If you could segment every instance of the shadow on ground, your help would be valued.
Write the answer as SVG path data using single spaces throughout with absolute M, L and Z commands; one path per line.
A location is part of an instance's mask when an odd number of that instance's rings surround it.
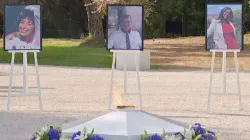
M 152 40 L 150 44 L 145 44 L 145 49 L 150 50 L 151 54 L 151 64 L 153 64 L 155 68 L 162 69 L 206 69 L 211 68 L 211 63 L 212 53 L 209 51 L 205 50 L 205 44 L 198 40 L 198 41 L 193 39 L 190 41 L 195 41 L 192 43 L 188 43 L 187 40 L 183 44 L 183 41 L 174 41 L 170 39 L 168 42 L 166 38 L 166 40 L 159 40 L 153 41 Z M 249 47 L 245 47 L 243 48 L 245 49 L 238 53 L 239 68 L 242 69 L 250 69 L 249 63 L 250 59 L 250 51 Z M 215 66 L 215 68 L 221 68 L 222 63 L 222 53 L 216 53 Z M 234 60 L 233 53 L 227 53 L 227 66 L 230 67 L 234 67 Z

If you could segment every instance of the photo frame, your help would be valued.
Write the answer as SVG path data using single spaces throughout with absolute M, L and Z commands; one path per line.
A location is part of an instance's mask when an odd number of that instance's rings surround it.
M 42 50 L 42 9 L 41 5 L 37 4 L 5 4 L 4 7 L 4 12 L 3 16 L 4 22 L 4 28 L 3 41 L 4 51 L 12 51 L 33 50 Z
M 243 4 L 241 3 L 206 3 L 205 9 L 205 50 L 216 49 L 228 50 L 237 49 L 243 50 L 244 49 L 244 45 L 243 24 Z
M 143 51 L 144 49 L 144 42 L 143 44 L 144 37 L 143 33 L 144 23 L 144 6 L 142 5 L 128 4 L 107 4 L 107 8 L 106 29 L 106 49 L 109 50 L 138 50 Z

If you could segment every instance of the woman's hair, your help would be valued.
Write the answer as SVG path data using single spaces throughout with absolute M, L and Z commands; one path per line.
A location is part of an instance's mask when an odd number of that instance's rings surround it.
M 31 21 L 34 26 L 35 24 L 35 19 L 33 11 L 32 11 L 25 9 L 23 11 L 22 9 L 22 13 L 21 11 L 19 18 L 18 19 L 18 24 L 22 21 L 20 20 L 24 20 L 23 19 L 28 17 Z
M 223 20 L 227 20 L 232 22 L 233 20 L 233 13 L 231 8 L 230 7 L 226 7 L 222 9 L 219 15 L 218 19 Z M 226 10 L 230 10 L 230 14 L 229 12 L 228 17 L 227 19 L 224 19 L 223 15 L 225 11 L 228 11 Z

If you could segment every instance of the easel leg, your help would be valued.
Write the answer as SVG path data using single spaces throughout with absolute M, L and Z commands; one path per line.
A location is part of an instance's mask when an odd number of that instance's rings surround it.
M 24 94 L 27 94 L 28 89 L 27 91 L 28 88 L 27 87 L 27 52 L 23 52 L 23 90 Z
M 38 67 L 37 52 L 34 52 L 35 67 L 36 69 L 37 85 L 38 93 L 39 98 L 38 96 L 39 100 L 40 111 L 41 110 L 42 111 L 43 110 L 42 107 L 42 100 L 41 96 L 40 81 Z
M 135 52 L 135 57 L 134 55 L 135 59 L 136 70 L 137 76 L 137 84 L 139 95 L 139 108 L 141 111 L 142 107 L 142 100 L 141 89 L 140 82 L 139 67 L 140 62 L 139 59 L 139 52 Z
M 212 87 L 212 83 L 214 68 L 215 54 L 215 53 L 213 50 L 212 56 L 211 69 L 210 78 L 209 91 L 208 99 L 207 110 L 211 109 L 210 108 L 210 100 Z
M 12 95 L 12 84 L 13 74 L 14 66 L 15 56 L 15 52 L 12 52 L 11 66 L 11 70 L 10 74 L 9 83 L 8 96 L 7 111 L 11 110 L 10 109 L 10 99 Z
M 237 76 L 237 81 L 238 89 L 239 103 L 240 110 L 242 110 L 242 105 L 241 94 L 240 85 L 239 74 L 238 65 L 237 52 L 234 52 L 234 57 L 235 65 L 235 69 Z
M 222 93 L 226 94 L 226 52 L 223 52 L 223 56 L 222 61 L 223 62 L 222 65 L 222 78 L 223 76 L 222 80 L 223 90 L 222 88 Z M 221 106 L 223 106 L 223 98 L 221 95 Z
M 112 66 L 111 79 L 109 97 L 109 109 L 111 109 L 113 100 L 113 88 L 114 74 L 115 65 L 116 57 L 116 52 L 113 52 L 113 57 Z
M 223 67 L 222 71 L 223 75 L 223 92 L 225 95 L 226 91 L 226 52 L 223 52 Z
M 124 64 L 124 94 L 128 93 L 127 92 L 127 64 Z

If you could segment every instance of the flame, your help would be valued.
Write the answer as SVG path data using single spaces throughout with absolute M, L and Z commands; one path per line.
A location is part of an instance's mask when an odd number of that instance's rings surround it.
M 113 90 L 113 105 L 115 106 L 122 105 L 123 101 L 122 98 L 122 94 L 121 89 L 115 87 Z

